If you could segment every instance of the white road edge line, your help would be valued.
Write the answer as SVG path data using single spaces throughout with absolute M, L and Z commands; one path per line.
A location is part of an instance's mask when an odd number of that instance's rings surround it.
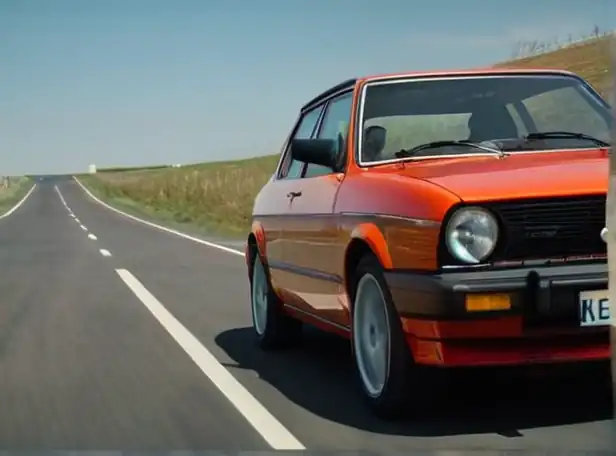
M 32 188 L 28 191 L 24 197 L 11 208 L 7 211 L 4 214 L 0 215 L 0 219 L 7 217 L 17 210 L 20 206 L 22 206 L 27 199 L 32 193 L 37 186 L 35 183 Z
M 73 219 L 78 223 L 80 223 L 80 220 L 76 217 Z
M 88 237 L 89 239 L 93 240 L 97 240 L 97 238 L 94 234 L 90 233 L 89 232 Z
M 199 342 L 197 338 L 188 331 L 141 283 L 131 272 L 125 269 L 116 269 L 117 274 L 148 309 L 170 335 L 182 348 L 200 369 L 219 390 L 236 408 L 274 450 L 305 450 L 306 448 L 223 366 L 219 362 L 211 352 Z
M 146 225 L 157 229 L 192 241 L 204 245 L 237 255 L 245 256 L 244 252 L 221 245 L 217 244 L 183 233 L 179 231 L 162 226 L 142 219 L 129 214 L 117 209 L 102 201 L 90 192 L 79 180 L 75 175 L 73 178 L 86 194 L 97 203 L 125 217 Z
M 102 256 L 109 257 L 111 256 L 111 254 L 108 250 L 104 249 L 101 249 L 99 250 L 102 255 Z

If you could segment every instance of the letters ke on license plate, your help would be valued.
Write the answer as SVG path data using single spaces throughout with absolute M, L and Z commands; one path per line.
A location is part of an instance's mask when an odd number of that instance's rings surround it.
M 580 321 L 580 326 L 603 326 L 611 324 L 610 313 L 610 309 L 608 297 L 608 290 L 594 290 L 590 291 L 584 291 L 580 292 L 579 297 Z

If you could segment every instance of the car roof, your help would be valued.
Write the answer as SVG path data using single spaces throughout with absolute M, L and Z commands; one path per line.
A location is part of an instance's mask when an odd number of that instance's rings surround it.
M 562 69 L 546 68 L 518 68 L 496 67 L 484 67 L 480 68 L 453 70 L 401 72 L 395 73 L 377 74 L 348 79 L 331 87 L 318 95 L 302 106 L 301 111 L 304 111 L 319 103 L 323 100 L 338 92 L 353 88 L 359 82 L 367 82 L 386 79 L 396 79 L 420 77 L 431 77 L 462 76 L 476 75 L 480 76 L 495 75 L 522 74 L 554 74 L 580 77 L 574 73 Z
M 578 76 L 566 70 L 550 68 L 518 68 L 496 67 L 483 67 L 477 68 L 441 71 L 423 71 L 383 74 L 371 75 L 360 78 L 363 81 L 367 81 L 385 79 L 412 78 L 417 77 L 435 77 L 458 76 L 463 76 L 476 75 L 480 76 L 495 75 L 520 74 L 543 74 L 548 73 Z
M 326 98 L 337 92 L 342 91 L 346 89 L 350 89 L 354 87 L 358 80 L 357 78 L 351 78 L 333 86 L 327 90 L 318 95 L 302 106 L 301 111 L 304 111 L 317 104 Z

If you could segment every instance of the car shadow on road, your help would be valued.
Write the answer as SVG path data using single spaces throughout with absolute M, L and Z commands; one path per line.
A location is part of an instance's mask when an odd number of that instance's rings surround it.
M 359 429 L 377 433 L 422 437 L 450 436 L 466 434 L 494 433 L 513 438 L 522 436 L 521 430 L 544 427 L 607 420 L 611 419 L 611 393 L 607 366 L 594 366 L 565 379 L 561 376 L 519 377 L 511 373 L 478 371 L 456 375 L 456 381 L 444 391 L 425 391 L 436 396 L 436 405 L 429 415 L 417 420 L 410 419 L 392 423 L 381 421 L 370 414 L 361 401 L 354 375 L 349 343 L 335 336 L 308 329 L 302 346 L 277 352 L 264 353 L 256 347 L 252 328 L 238 328 L 221 333 L 215 341 L 237 364 L 236 368 L 255 371 L 262 380 L 272 385 L 289 400 L 323 418 Z

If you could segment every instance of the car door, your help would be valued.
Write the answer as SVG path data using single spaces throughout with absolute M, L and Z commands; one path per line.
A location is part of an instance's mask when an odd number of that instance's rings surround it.
M 290 208 L 290 199 L 287 195 L 298 186 L 294 181 L 301 178 L 305 167 L 304 163 L 291 159 L 289 151 L 289 145 L 292 139 L 309 139 L 314 135 L 323 110 L 322 105 L 301 114 L 292 132 L 283 148 L 278 169 L 273 177 L 260 192 L 255 202 L 254 215 L 254 220 L 260 224 L 265 235 L 265 247 L 272 285 L 284 296 L 285 283 L 289 275 L 279 265 L 284 263 L 284 242 L 285 226 L 287 222 Z
M 337 261 L 333 258 L 342 258 L 344 252 L 337 252 L 340 244 L 336 242 L 338 234 L 338 220 L 332 215 L 337 194 L 344 177 L 344 173 L 336 172 L 329 168 L 312 164 L 307 164 L 301 179 L 295 179 L 293 188 L 289 190 L 295 195 L 290 204 L 289 220 L 285 225 L 285 244 L 284 258 L 293 277 L 288 283 L 289 303 L 300 310 L 340 326 L 348 326 L 348 313 L 340 301 L 345 294 Z M 352 92 L 348 92 L 329 100 L 316 137 L 324 139 L 336 139 L 341 135 L 344 140 L 338 154 L 343 153 L 346 141 L 352 106 Z

